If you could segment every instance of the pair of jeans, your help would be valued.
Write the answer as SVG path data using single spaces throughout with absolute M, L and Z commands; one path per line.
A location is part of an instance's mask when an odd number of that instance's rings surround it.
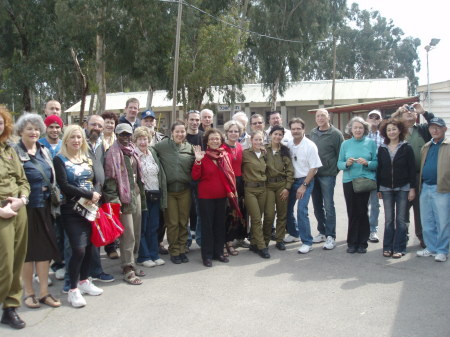
M 91 223 L 83 217 L 77 214 L 64 214 L 64 226 L 70 245 L 72 254 L 68 262 L 68 268 L 70 283 L 70 288 L 73 289 L 77 288 L 78 281 L 87 279 L 89 275 L 92 252 L 92 244 L 90 240 L 91 232 Z
M 378 221 L 380 210 L 379 212 L 380 207 L 379 198 L 378 200 L 377 190 L 375 190 L 370 192 L 369 202 L 370 208 L 369 216 L 370 232 L 373 233 L 377 233 L 378 229 Z
M 314 210 L 314 214 L 318 223 L 317 228 L 320 234 L 325 235 L 326 237 L 330 236 L 336 239 L 336 214 L 334 200 L 334 191 L 336 180 L 336 176 L 316 176 L 314 179 L 314 187 L 312 193 L 312 199 Z
M 428 250 L 432 253 L 447 255 L 449 251 L 450 231 L 450 219 L 449 215 L 450 203 L 450 193 L 439 193 L 437 190 L 437 185 L 428 185 L 423 182 L 420 197 L 420 207 L 423 237 Z
M 383 191 L 382 193 L 385 216 L 385 228 L 383 242 L 383 251 L 390 251 L 396 253 L 402 253 L 406 251 L 406 242 L 407 244 L 406 235 L 406 212 L 408 205 L 408 191 Z
M 311 233 L 309 217 L 308 212 L 308 205 L 311 194 L 314 187 L 314 180 L 311 180 L 310 184 L 306 189 L 302 199 L 299 199 L 297 205 L 297 220 L 295 219 L 294 214 L 294 208 L 296 201 L 297 203 L 296 194 L 298 189 L 303 183 L 306 177 L 295 179 L 293 184 L 289 193 L 288 207 L 287 212 L 287 232 L 292 236 L 301 238 L 303 244 L 311 246 L 313 243 L 313 239 Z
M 192 239 L 191 230 L 193 226 L 191 222 L 195 221 L 195 239 L 198 246 L 201 247 L 201 232 L 202 234 L 201 225 L 201 219 L 199 206 L 198 191 L 198 182 L 194 181 L 195 182 L 191 182 L 192 200 L 190 214 L 190 226 L 188 226 L 188 237 L 187 244 L 189 248 L 192 243 Z
M 141 235 L 137 261 L 139 263 L 150 260 L 154 261 L 159 259 L 159 247 L 158 238 L 160 201 L 151 201 L 150 198 L 147 198 L 147 210 L 142 213 L 141 231 Z

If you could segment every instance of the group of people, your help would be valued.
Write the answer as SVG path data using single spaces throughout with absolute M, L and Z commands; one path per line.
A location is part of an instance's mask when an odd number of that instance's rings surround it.
M 189 263 L 188 253 L 194 237 L 201 249 L 202 264 L 211 268 L 214 261 L 229 263 L 229 257 L 239 255 L 238 247 L 244 247 L 264 258 L 270 258 L 269 242 L 274 239 L 276 249 L 284 251 L 287 243 L 303 241 L 297 252 L 307 255 L 313 248 L 313 244 L 324 242 L 323 249 L 332 250 L 336 245 L 336 213 L 334 203 L 334 192 L 338 171 L 343 170 L 343 190 L 348 214 L 347 253 L 366 253 L 369 241 L 377 241 L 379 199 L 384 200 L 385 228 L 383 240 L 383 257 L 401 258 L 406 252 L 410 206 L 414 207 L 416 234 L 423 249 L 417 252 L 417 256 L 434 256 L 436 261 L 447 261 L 450 235 L 448 212 L 450 198 L 450 140 L 445 138 L 446 126 L 444 121 L 423 110 L 419 103 L 402 106 L 387 121 L 382 121 L 382 114 L 376 110 L 370 112 L 366 120 L 356 116 L 348 122 L 347 131 L 351 138 L 344 140 L 343 134 L 331 124 L 328 110 L 319 108 L 315 116 L 316 125 L 306 138 L 306 123 L 300 118 L 290 119 L 288 129 L 283 127 L 280 112 L 271 112 L 269 119 L 270 128 L 266 129 L 263 115 L 253 114 L 249 120 L 245 112 L 237 112 L 224 126 L 224 132 L 214 127 L 212 110 L 189 110 L 185 121 L 174 121 L 168 137 L 156 131 L 154 111 L 149 110 L 139 113 L 139 101 L 132 97 L 126 102 L 124 115 L 120 119 L 112 112 L 89 116 L 84 129 L 77 125 L 64 126 L 60 117 L 61 109 L 57 101 L 47 102 L 44 118 L 34 113 L 23 113 L 14 124 L 7 111 L 0 111 L 0 242 L 1 255 L 8 258 L 0 264 L 0 302 L 4 303 L 1 322 L 22 329 L 25 325 L 15 310 L 22 301 L 21 276 L 24 290 L 23 303 L 30 308 L 44 306 L 59 307 L 62 303 L 48 291 L 50 266 L 65 279 L 64 292 L 68 293 L 68 302 L 74 307 L 86 306 L 85 294 L 97 296 L 103 292 L 93 281 L 112 282 L 114 277 L 104 272 L 100 260 L 100 250 L 90 242 L 91 224 L 80 211 L 80 203 L 91 206 L 107 203 L 120 203 L 120 219 L 125 229 L 118 241 L 104 247 L 109 258 L 120 260 L 124 282 L 139 286 L 146 271 L 139 267 L 149 268 L 166 264 L 159 254 L 169 254 L 172 264 Z M 308 213 L 309 198 L 312 198 L 318 233 L 313 238 Z M 39 297 L 32 286 L 35 273 L 39 282 Z M 417 114 L 422 114 L 428 123 L 416 124 Z M 169 249 L 162 244 L 166 234 Z M 13 129 L 18 139 L 12 143 Z

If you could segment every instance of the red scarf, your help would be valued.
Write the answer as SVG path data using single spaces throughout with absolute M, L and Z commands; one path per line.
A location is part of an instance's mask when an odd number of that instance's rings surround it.
M 217 162 L 218 167 L 224 174 L 225 180 L 222 175 L 221 178 L 224 184 L 229 187 L 233 194 L 236 194 L 236 187 L 234 171 L 233 171 L 230 160 L 225 149 L 221 148 L 215 149 L 207 148 L 206 152 L 206 156 L 207 156 L 212 160 Z

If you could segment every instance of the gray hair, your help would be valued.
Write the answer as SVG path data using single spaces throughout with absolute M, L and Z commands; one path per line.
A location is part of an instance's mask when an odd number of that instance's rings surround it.
M 30 113 L 24 112 L 19 118 L 16 122 L 14 128 L 15 132 L 18 136 L 22 136 L 21 135 L 26 126 L 30 123 L 31 125 L 39 127 L 41 135 L 45 133 L 46 132 L 46 128 L 43 120 L 41 116 L 36 113 Z
M 240 117 L 246 120 L 247 124 L 248 122 L 248 117 L 245 112 L 241 111 L 239 111 L 235 113 L 232 117 L 233 120 L 235 120 Z
M 201 109 L 200 116 L 201 118 L 205 112 L 208 112 L 212 114 L 213 115 L 214 115 L 213 111 L 209 109 L 203 109 L 202 111 Z
M 244 129 L 243 125 L 238 121 L 234 120 L 230 120 L 224 124 L 224 130 L 226 134 L 232 126 L 236 126 L 238 128 L 240 136 L 243 133 Z
M 264 118 L 261 114 L 255 113 L 252 115 L 251 114 L 250 120 L 252 120 L 256 118 L 261 118 L 263 121 L 264 123 Z
M 365 121 L 362 117 L 356 116 L 357 117 L 353 117 L 348 123 L 345 129 L 345 132 L 350 135 L 353 136 L 352 131 L 351 133 L 352 126 L 354 122 L 358 122 L 362 124 L 364 128 L 364 136 L 368 135 L 369 131 L 369 123 Z

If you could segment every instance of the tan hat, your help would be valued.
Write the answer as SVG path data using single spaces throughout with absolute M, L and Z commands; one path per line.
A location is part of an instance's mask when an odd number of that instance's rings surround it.
M 125 132 L 131 134 L 133 134 L 133 131 L 131 126 L 127 123 L 122 123 L 117 125 L 115 130 L 115 134 L 118 135 Z

